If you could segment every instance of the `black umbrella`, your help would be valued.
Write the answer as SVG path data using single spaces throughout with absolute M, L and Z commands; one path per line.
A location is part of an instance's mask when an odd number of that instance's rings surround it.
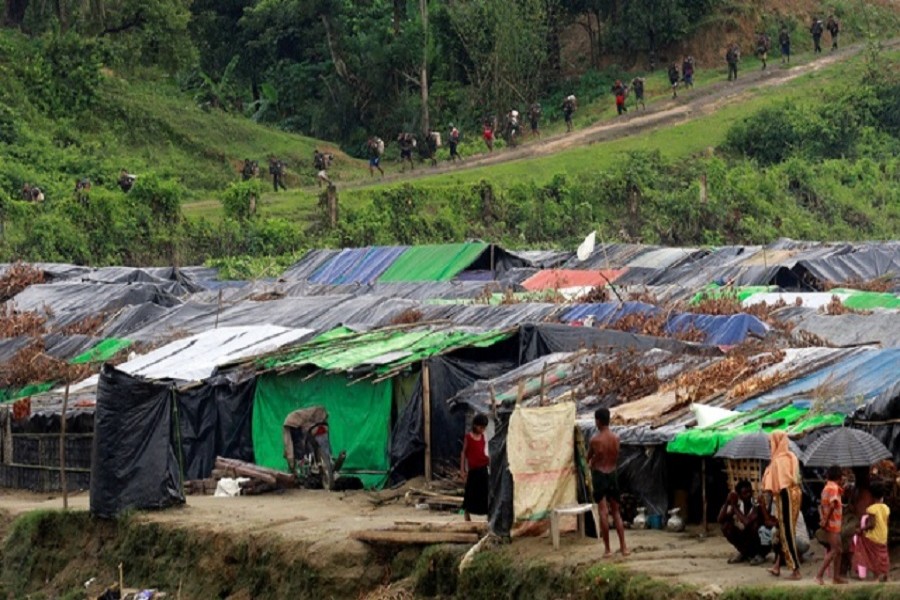
M 771 459 L 769 434 L 762 432 L 754 432 L 756 433 L 743 434 L 739 435 L 728 442 L 715 454 L 715 457 L 733 459 L 758 459 L 767 461 Z M 789 441 L 789 448 L 799 458 L 802 453 L 799 448 L 793 441 Z
M 875 437 L 861 430 L 843 427 L 823 436 L 811 444 L 802 460 L 807 467 L 828 467 L 835 465 L 842 467 L 867 467 L 885 459 L 892 458 L 891 452 Z

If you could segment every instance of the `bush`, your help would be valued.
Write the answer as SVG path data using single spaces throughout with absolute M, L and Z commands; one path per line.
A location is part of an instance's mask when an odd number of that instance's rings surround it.
M 263 185 L 262 180 L 254 178 L 254 179 L 233 183 L 223 194 L 222 199 L 225 215 L 229 218 L 241 221 L 257 216 L 255 208 L 262 195 Z

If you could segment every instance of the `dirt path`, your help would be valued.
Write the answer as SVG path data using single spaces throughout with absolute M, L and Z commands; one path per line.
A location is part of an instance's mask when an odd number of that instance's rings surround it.
M 372 566 L 370 549 L 362 543 L 349 538 L 349 532 L 361 529 L 387 527 L 400 520 L 439 522 L 459 521 L 462 517 L 449 513 L 417 510 L 404 504 L 402 500 L 375 507 L 365 492 L 334 493 L 296 490 L 278 494 L 219 499 L 211 496 L 190 496 L 185 507 L 140 514 L 139 519 L 185 529 L 243 535 L 273 534 L 286 539 L 299 541 L 305 558 L 315 567 L 325 569 L 340 564 L 348 578 L 358 577 Z M 797 583 L 774 578 L 766 573 L 765 566 L 727 565 L 726 560 L 734 551 L 720 535 L 700 536 L 700 528 L 691 528 L 688 532 L 676 534 L 663 531 L 629 530 L 626 535 L 633 554 L 629 558 L 615 557 L 611 561 L 653 577 L 695 585 L 714 596 L 729 588 L 749 586 L 810 586 L 823 549 L 814 543 L 815 558 L 801 568 L 805 579 Z M 565 567 L 600 562 L 603 548 L 596 539 L 576 537 L 573 522 L 568 524 L 571 531 L 563 536 L 560 551 L 554 551 L 546 533 L 538 537 L 518 538 L 501 551 L 510 553 L 511 560 L 527 562 L 538 561 Z M 61 507 L 61 498 L 8 490 L 0 494 L 0 511 L 6 519 L 37 509 L 53 510 Z M 70 497 L 70 507 L 75 510 L 88 510 L 89 498 L 86 492 Z M 895 555 L 891 579 L 896 581 L 900 575 L 900 563 Z M 872 585 L 856 582 L 849 587 Z
M 507 149 L 466 159 L 463 163 L 453 164 L 445 162 L 434 168 L 424 168 L 415 172 L 395 173 L 371 180 L 353 181 L 340 185 L 344 189 L 357 189 L 388 182 L 414 180 L 437 175 L 548 155 L 575 147 L 632 136 L 650 130 L 678 124 L 713 113 L 725 106 L 742 100 L 758 89 L 784 85 L 799 77 L 857 55 L 865 49 L 864 43 L 849 46 L 806 63 L 793 65 L 789 68 L 783 68 L 774 61 L 768 70 L 741 71 L 738 80 L 733 82 L 724 80 L 690 91 L 683 90 L 678 98 L 654 103 L 645 110 L 634 110 L 621 117 L 615 117 L 569 133 L 555 135 L 512 149 Z M 900 38 L 884 42 L 884 49 L 900 48 Z

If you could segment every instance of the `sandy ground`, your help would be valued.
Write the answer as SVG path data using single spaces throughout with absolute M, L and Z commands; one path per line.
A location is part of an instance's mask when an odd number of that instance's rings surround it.
M 366 492 L 329 493 L 322 491 L 291 490 L 283 493 L 232 498 L 217 498 L 210 496 L 189 496 L 186 506 L 158 512 L 143 513 L 139 518 L 172 526 L 243 535 L 274 534 L 289 540 L 303 540 L 306 558 L 315 566 L 324 566 L 339 560 L 350 569 L 364 569 L 372 563 L 368 546 L 348 537 L 350 532 L 361 529 L 388 527 L 396 521 L 448 522 L 461 520 L 461 516 L 452 513 L 417 510 L 401 499 L 376 507 Z M 813 542 L 814 559 L 802 567 L 804 580 L 797 582 L 774 578 L 766 572 L 766 566 L 728 565 L 726 560 L 734 551 L 712 526 L 710 535 L 704 536 L 699 526 L 682 533 L 647 530 L 626 530 L 626 538 L 632 552 L 630 557 L 614 556 L 610 561 L 656 578 L 696 585 L 713 595 L 722 590 L 734 587 L 766 585 L 791 586 L 814 585 L 813 578 L 824 550 Z M 552 565 L 569 566 L 601 562 L 602 546 L 597 539 L 577 537 L 572 521 L 563 536 L 560 551 L 554 551 L 547 534 L 535 537 L 513 539 L 516 558 L 525 561 L 544 561 Z M 62 498 L 7 490 L 0 493 L 0 510 L 12 516 L 36 509 L 60 509 Z M 69 505 L 74 510 L 87 510 L 89 505 L 87 492 L 70 496 Z M 894 555 L 892 580 L 900 580 L 900 556 Z M 873 583 L 853 582 L 850 587 L 867 586 Z

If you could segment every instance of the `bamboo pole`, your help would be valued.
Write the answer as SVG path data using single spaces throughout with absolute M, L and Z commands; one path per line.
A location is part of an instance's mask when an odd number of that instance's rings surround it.
M 431 402 L 430 391 L 429 368 L 427 362 L 423 361 L 422 366 L 423 396 L 423 409 L 425 448 L 425 479 L 428 484 L 432 481 L 432 463 L 431 430 Z
M 701 462 L 702 484 L 702 490 L 703 530 L 705 535 L 708 534 L 708 515 L 707 517 L 708 509 L 707 489 L 706 474 L 706 457 L 703 457 Z
M 70 388 L 70 385 L 67 381 L 64 393 L 61 417 L 59 447 L 60 473 L 60 482 L 62 490 L 63 500 L 63 509 L 67 511 L 68 505 L 68 495 L 66 473 L 66 454 L 65 450 L 66 432 L 66 419 Z
M 540 406 L 544 406 L 546 401 L 545 390 L 545 382 L 548 364 L 545 362 L 542 369 L 541 373 L 540 386 Z

